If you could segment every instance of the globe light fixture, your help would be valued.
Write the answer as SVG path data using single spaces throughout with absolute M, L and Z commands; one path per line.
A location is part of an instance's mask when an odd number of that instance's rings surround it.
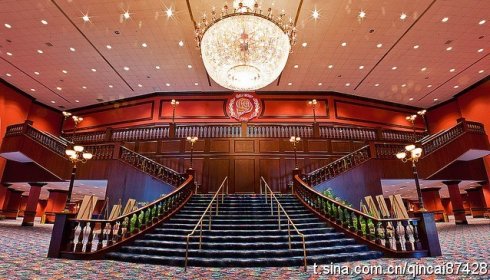
M 171 106 L 173 107 L 172 116 L 172 123 L 175 123 L 175 116 L 176 108 L 179 104 L 179 101 L 178 101 L 174 99 L 172 99 L 171 102 Z
M 298 169 L 297 154 L 297 145 L 301 140 L 301 138 L 296 136 L 291 136 L 289 140 L 292 145 L 293 145 L 294 153 L 295 169 Z
M 194 136 L 189 136 L 186 138 L 187 140 L 191 145 L 190 163 L 190 165 L 189 169 L 192 169 L 193 157 L 193 147 L 195 143 L 196 141 L 197 143 L 198 137 Z
M 315 108 L 316 110 L 317 100 L 315 99 L 308 101 L 308 103 L 311 107 L 312 106 L 314 121 L 315 124 L 316 122 L 316 113 Z
M 416 164 L 422 155 L 423 149 L 413 144 L 405 146 L 404 151 L 401 151 L 396 154 L 395 157 L 405 163 L 410 161 L 412 164 L 412 169 L 414 177 L 417 192 L 418 200 L 419 211 L 428 211 L 424 207 L 424 205 L 420 186 L 418 173 Z
M 201 55 L 206 69 L 211 78 L 222 87 L 236 91 L 250 91 L 262 88 L 270 84 L 280 75 L 286 64 L 292 46 L 296 40 L 296 30 L 292 18 L 286 20 L 284 10 L 276 15 L 270 7 L 265 14 L 256 1 L 250 0 L 235 0 L 231 9 L 226 3 L 220 13 L 213 8 L 210 20 L 205 14 L 195 27 L 195 37 L 197 44 L 201 51 Z

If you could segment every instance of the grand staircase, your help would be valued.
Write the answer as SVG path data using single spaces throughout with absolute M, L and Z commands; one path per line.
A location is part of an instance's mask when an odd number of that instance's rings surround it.
M 301 239 L 291 228 L 292 242 L 292 249 L 288 249 L 288 230 L 285 216 L 281 216 L 282 226 L 279 232 L 277 218 L 277 209 L 274 205 L 274 215 L 271 215 L 271 207 L 264 200 L 264 196 L 258 195 L 226 195 L 223 204 L 219 204 L 219 216 L 212 216 L 212 230 L 208 231 L 206 219 L 203 227 L 202 249 L 199 249 L 199 232 L 190 239 L 188 265 L 204 267 L 258 267 L 303 266 L 303 248 Z M 194 227 L 211 200 L 211 195 L 194 195 L 184 208 L 167 222 L 156 229 L 115 252 L 108 253 L 107 257 L 116 260 L 177 266 L 183 266 L 186 252 L 186 237 Z M 382 257 L 380 252 L 370 251 L 366 245 L 359 245 L 355 241 L 327 226 L 317 218 L 308 210 L 292 195 L 281 195 L 279 200 L 299 230 L 305 235 L 307 260 L 308 264 L 327 264 L 333 262 L 339 262 L 372 259 Z

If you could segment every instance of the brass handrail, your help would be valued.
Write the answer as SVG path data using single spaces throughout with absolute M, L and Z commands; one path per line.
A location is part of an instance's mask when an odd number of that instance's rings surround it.
M 203 220 L 209 211 L 208 229 L 211 230 L 211 223 L 213 208 L 213 202 L 216 200 L 216 216 L 218 216 L 219 206 L 219 199 L 216 199 L 221 191 L 221 204 L 224 200 L 225 191 L 228 195 L 228 177 L 226 176 L 210 202 L 202 215 L 199 220 L 196 224 L 191 233 L 188 234 L 186 240 L 185 266 L 184 271 L 186 271 L 188 262 L 189 241 L 191 236 L 195 233 L 196 229 L 200 226 L 199 249 L 203 248 L 202 247 L 202 236 Z M 225 184 L 226 182 L 226 186 L 224 189 Z
M 280 211 L 282 210 L 288 221 L 288 234 L 289 248 L 291 251 L 291 225 L 297 233 L 302 239 L 303 247 L 304 269 L 307 272 L 307 261 L 306 250 L 305 239 L 304 235 L 300 232 L 291 219 L 273 192 L 270 187 L 261 175 L 260 186 L 260 194 L 263 194 L 263 188 L 264 190 L 264 195 L 266 204 L 268 204 L 267 191 L 268 189 L 269 191 L 271 210 L 271 215 L 274 215 L 273 203 L 272 199 L 274 198 L 277 203 L 277 209 L 278 225 L 280 231 L 281 229 L 281 215 Z

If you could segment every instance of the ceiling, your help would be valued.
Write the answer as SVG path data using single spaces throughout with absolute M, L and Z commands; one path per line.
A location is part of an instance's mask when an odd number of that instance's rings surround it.
M 92 195 L 96 196 L 100 200 L 106 199 L 105 198 L 107 184 L 107 180 L 75 180 L 72 195 L 72 201 L 78 201 L 83 199 L 84 195 Z M 48 199 L 49 195 L 49 190 L 54 189 L 64 190 L 68 190 L 69 186 L 69 182 L 48 182 L 47 185 L 43 186 L 41 190 L 40 199 Z M 29 195 L 30 185 L 27 183 L 12 183 L 11 189 L 20 190 L 24 191 L 23 195 Z
M 400 180 L 399 179 L 393 180 L 381 180 L 382 187 L 384 196 L 388 197 L 391 195 L 400 194 L 404 198 L 415 200 L 417 199 L 417 195 L 415 183 L 414 179 L 408 180 L 404 179 Z M 437 187 L 440 188 L 439 193 L 441 198 L 449 198 L 449 192 L 447 186 L 443 184 L 441 180 L 420 180 L 421 189 L 428 188 L 433 188 Z M 465 193 L 466 190 L 472 187 L 479 186 L 478 181 L 463 180 L 459 184 L 459 188 L 461 193 Z
M 225 1 L 183 0 L 103 0 L 2 0 L 0 4 L 0 78 L 24 91 L 43 103 L 58 109 L 69 109 L 157 92 L 214 92 L 227 91 L 208 78 L 194 41 L 193 20 L 197 20 L 214 6 L 220 9 Z M 272 6 L 277 15 L 279 9 L 284 9 L 287 15 L 297 20 L 298 41 L 280 78 L 260 91 L 274 91 L 319 92 L 332 91 L 420 107 L 428 107 L 448 99 L 487 76 L 490 71 L 490 17 L 490 1 L 486 0 L 390 0 L 343 0 L 303 0 L 263 0 L 262 7 Z M 311 17 L 315 9 L 319 14 L 318 20 Z M 172 16 L 167 16 L 167 9 L 172 9 Z M 366 13 L 364 18 L 358 17 L 361 11 Z M 88 15 L 89 22 L 83 20 L 83 15 Z M 122 15 L 129 11 L 128 20 Z

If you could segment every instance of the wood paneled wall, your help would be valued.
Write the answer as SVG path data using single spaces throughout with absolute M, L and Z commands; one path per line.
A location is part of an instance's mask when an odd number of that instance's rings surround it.
M 313 122 L 313 114 L 312 107 L 308 105 L 308 101 L 314 98 L 318 100 L 316 111 L 317 121 L 342 124 L 410 130 L 412 125 L 404 118 L 408 115 L 415 113 L 418 108 L 389 104 L 380 101 L 360 99 L 334 93 L 319 93 L 315 95 L 307 95 L 294 93 L 274 94 L 263 94 L 257 94 L 262 107 L 261 114 L 249 123 L 303 123 Z M 171 122 L 173 109 L 169 102 L 173 99 L 177 99 L 180 103 L 176 109 L 175 119 L 177 123 L 236 123 L 237 121 L 229 117 L 226 111 L 227 100 L 232 97 L 232 93 L 204 93 L 191 95 L 187 94 L 159 95 L 131 99 L 110 104 L 102 104 L 72 111 L 73 113 L 84 117 L 84 121 L 79 126 L 80 131 L 88 131 L 108 127 L 116 128 L 167 123 Z M 73 127 L 73 122 L 69 119 L 64 125 L 64 131 L 70 131 Z M 420 118 L 416 123 L 417 128 L 423 130 L 424 125 Z
M 294 151 L 289 139 L 265 138 L 207 138 L 198 140 L 194 145 L 193 164 L 197 176 L 196 180 L 202 186 L 200 192 L 206 193 L 215 191 L 227 175 L 229 179 L 229 188 L 231 193 L 244 193 L 259 192 L 259 180 L 262 175 L 274 190 L 284 192 L 288 190 L 288 185 L 292 178 L 291 174 L 294 167 Z M 298 145 L 298 165 L 306 172 L 316 169 L 346 154 L 363 146 L 365 142 L 328 140 L 324 139 L 303 139 Z M 166 140 L 124 143 L 126 146 L 175 170 L 182 173 L 190 166 L 190 144 L 184 139 L 172 139 Z

